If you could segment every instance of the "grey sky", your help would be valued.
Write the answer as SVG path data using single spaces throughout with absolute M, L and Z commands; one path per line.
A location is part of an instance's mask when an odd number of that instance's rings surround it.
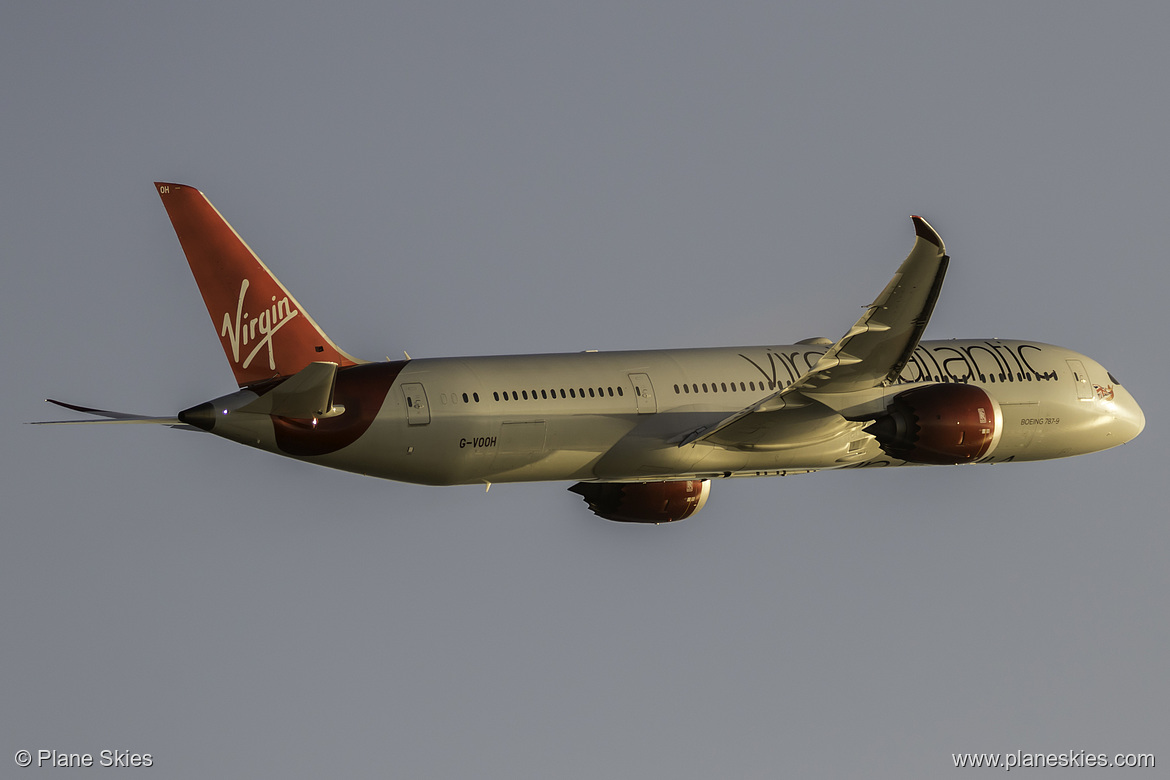
M 55 776 L 10 763 L 17 749 L 151 752 L 155 776 L 636 777 L 936 777 L 952 769 L 952 752 L 1149 752 L 1168 764 L 1168 570 L 1161 388 L 1170 385 L 1164 350 L 1170 160 L 1166 142 L 1169 7 L 1161 3 L 340 3 L 200 3 L 181 7 L 116 3 L 15 3 L 0 26 L 0 224 L 4 241 L 0 323 L 8 340 L 0 387 L 10 409 L 0 457 L 0 746 L 5 775 Z M 923 213 L 944 237 L 954 261 L 927 338 L 1006 336 L 1058 343 L 1098 358 L 1134 392 L 1148 416 L 1145 434 L 1118 450 L 1063 462 L 723 481 L 701 514 L 676 526 L 634 528 L 598 520 L 561 484 L 435 489 L 371 480 L 276 458 L 208 436 L 141 427 L 35 428 L 20 423 L 56 416 L 45 396 L 143 413 L 172 413 L 235 387 L 152 180 L 200 187 L 342 348 L 366 358 L 776 343 L 843 333 L 913 244 L 910 213 Z

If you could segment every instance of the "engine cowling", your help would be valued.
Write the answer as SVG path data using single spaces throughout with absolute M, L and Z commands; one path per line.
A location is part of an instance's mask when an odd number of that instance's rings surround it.
M 582 496 L 594 513 L 603 518 L 619 522 L 650 523 L 658 524 L 682 520 L 698 512 L 705 504 L 710 492 L 710 481 L 705 479 L 639 483 L 577 483 L 568 489 Z
M 990 454 L 998 442 L 1002 427 L 1002 414 L 997 403 L 980 387 L 963 384 L 939 384 L 911 389 L 894 397 L 885 414 L 864 430 L 873 435 L 887 454 L 908 462 L 928 464 L 954 464 L 967 463 Z

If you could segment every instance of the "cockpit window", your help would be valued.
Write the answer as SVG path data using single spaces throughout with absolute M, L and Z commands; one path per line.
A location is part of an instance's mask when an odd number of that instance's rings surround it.
M 1108 375 L 1111 383 L 1118 385 L 1122 384 L 1113 376 L 1111 372 L 1107 372 Z

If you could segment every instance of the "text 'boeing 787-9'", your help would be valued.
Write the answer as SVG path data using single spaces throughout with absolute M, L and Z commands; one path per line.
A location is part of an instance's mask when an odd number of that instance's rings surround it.
M 658 523 L 684 519 L 703 507 L 715 478 L 769 476 L 883 465 L 1001 463 L 1057 458 L 1103 450 L 1127 442 L 1143 431 L 1144 415 L 1135 400 L 1103 366 L 1085 355 L 1040 342 L 992 339 L 921 341 L 950 262 L 942 240 L 924 218 L 912 217 L 917 241 L 889 283 L 836 343 L 814 338 L 793 345 L 422 359 L 367 363 L 339 349 L 200 192 L 183 184 L 155 184 L 179 239 L 240 389 L 162 419 L 54 403 L 116 423 L 155 423 L 191 427 L 283 456 L 382 478 L 435 485 L 564 480 L 602 517 L 617 521 Z

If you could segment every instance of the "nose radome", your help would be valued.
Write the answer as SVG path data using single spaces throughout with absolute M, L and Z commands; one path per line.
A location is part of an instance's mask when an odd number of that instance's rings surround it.
M 1116 400 L 1116 417 L 1118 432 L 1124 442 L 1128 442 L 1137 436 L 1144 430 L 1145 424 L 1144 414 L 1136 400 L 1130 393 L 1122 388 L 1117 388 L 1116 392 L 1119 396 Z

